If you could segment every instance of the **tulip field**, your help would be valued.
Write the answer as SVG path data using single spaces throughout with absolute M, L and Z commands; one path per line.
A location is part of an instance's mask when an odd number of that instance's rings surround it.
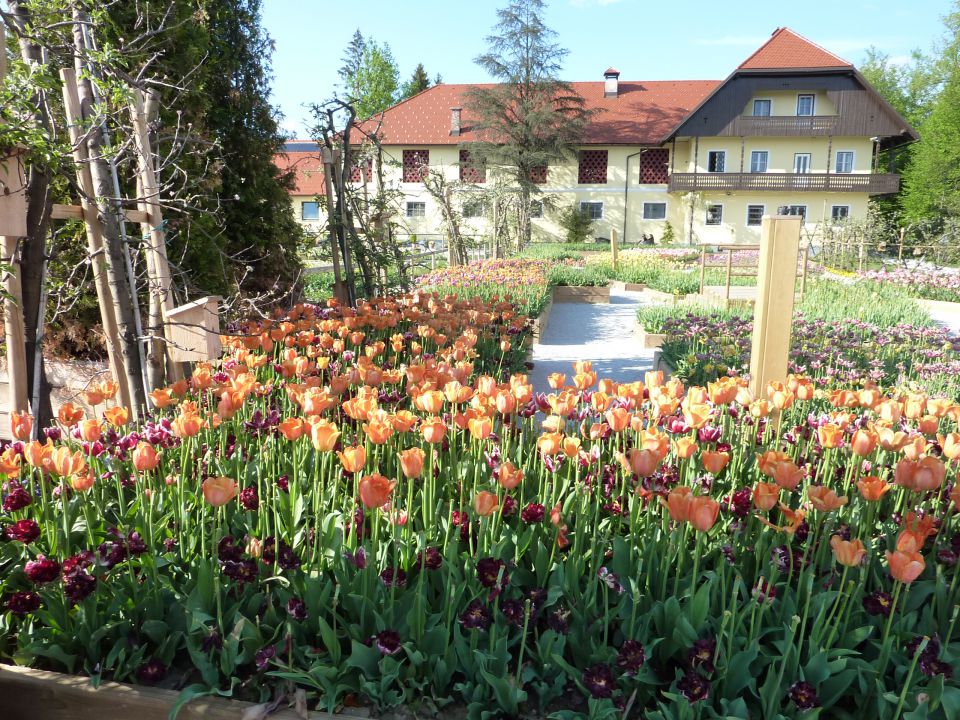
M 207 694 L 326 711 L 363 707 L 375 716 L 402 711 L 404 717 L 675 718 L 958 718 L 960 503 L 960 406 L 951 398 L 907 387 L 889 374 L 798 372 L 754 395 L 742 378 L 725 376 L 687 383 L 655 373 L 630 384 L 599 376 L 586 357 L 550 379 L 551 393 L 537 394 L 524 373 L 531 319 L 523 310 L 542 306 L 546 283 L 528 265 L 502 262 L 492 273 L 469 266 L 433 278 L 438 291 L 360 302 L 357 308 L 303 305 L 284 317 L 240 325 L 217 363 L 196 365 L 188 379 L 153 393 L 150 418 L 134 426 L 109 381 L 87 391 L 95 416 L 70 406 L 33 441 L 31 417 L 14 417 L 15 441 L 0 453 L 0 656 L 4 662 L 180 691 L 182 703 Z

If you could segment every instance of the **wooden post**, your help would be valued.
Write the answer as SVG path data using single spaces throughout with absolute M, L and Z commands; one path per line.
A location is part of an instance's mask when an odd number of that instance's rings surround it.
M 787 376 L 796 281 L 796 269 L 802 220 L 801 216 L 765 216 L 762 221 L 757 297 L 755 306 L 750 367 L 750 388 L 759 398 L 769 381 L 785 381 Z
M 728 247 L 726 250 L 727 254 L 726 267 L 725 292 L 725 309 L 729 309 L 730 301 L 731 278 L 732 268 L 732 262 L 733 248 Z
M 905 229 L 904 227 L 901 227 L 899 233 L 898 261 L 902 263 L 903 251 L 904 247 Z
M 701 300 L 705 292 L 705 282 L 706 260 L 706 246 L 702 246 L 701 250 L 700 273 L 700 292 Z
M 862 235 L 859 241 L 858 254 L 858 271 L 861 272 L 863 271 L 864 257 L 864 241 Z
M 326 147 L 321 147 L 321 158 L 324 169 L 324 181 L 327 204 L 327 220 L 331 250 L 332 262 L 334 273 L 334 297 L 346 306 L 350 303 L 349 294 L 341 276 L 338 243 L 338 236 L 334 227 L 334 215 L 335 207 L 333 181 L 334 163 L 333 151 Z
M 618 236 L 616 228 L 611 229 L 611 236 L 610 240 L 611 244 L 611 253 L 613 268 L 616 272 L 618 268 Z
M 174 309 L 173 286 L 166 250 L 166 242 L 162 211 L 159 201 L 159 192 L 152 162 L 153 155 L 149 137 L 146 96 L 140 89 L 134 89 L 131 114 L 138 165 L 138 187 L 140 191 L 137 207 L 147 215 L 141 223 L 141 231 L 147 242 L 147 264 L 149 277 L 150 307 L 150 332 L 154 334 L 162 332 L 168 343 L 172 340 L 170 328 L 164 323 L 165 316 Z M 170 359 L 167 369 L 171 381 L 175 381 L 183 377 L 179 367 Z M 154 352 L 162 353 L 159 341 L 150 342 Z
M 90 169 L 88 154 L 81 130 L 82 116 L 79 96 L 76 83 L 76 71 L 71 68 L 64 68 L 60 70 L 70 140 L 77 171 L 77 179 L 81 192 L 81 201 L 88 242 L 88 249 L 106 341 L 110 370 L 119 387 L 118 399 L 120 404 L 131 408 L 131 399 L 126 370 L 121 352 L 121 342 L 114 307 L 114 302 L 106 271 L 106 253 L 98 210 L 95 200 L 96 194 Z
M 3 301 L 9 393 L 8 411 L 27 412 L 29 408 L 23 303 L 19 251 L 19 238 L 27 234 L 26 178 L 20 171 L 20 149 L 15 149 L 8 157 L 0 157 L 0 242 L 2 246 L 2 260 L 11 267 L 3 276 L 4 296 Z M 0 22 L 0 87 L 4 82 L 6 71 L 5 31 Z
M 809 244 L 803 248 L 803 259 L 801 279 L 800 295 L 801 299 L 804 297 L 807 279 L 809 260 Z

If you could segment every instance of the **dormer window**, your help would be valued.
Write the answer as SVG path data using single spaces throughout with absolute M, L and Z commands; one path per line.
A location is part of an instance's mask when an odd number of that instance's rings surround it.
M 758 116 L 767 117 L 771 115 L 771 99 L 755 99 L 753 102 L 753 116 Z
M 813 94 L 799 94 L 797 102 L 797 116 L 814 116 L 815 97 Z

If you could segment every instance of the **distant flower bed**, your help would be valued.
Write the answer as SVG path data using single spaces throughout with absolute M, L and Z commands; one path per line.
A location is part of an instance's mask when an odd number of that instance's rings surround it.
M 960 271 L 951 269 L 917 268 L 912 269 L 902 268 L 893 268 L 876 271 L 870 271 L 859 273 L 858 277 L 863 280 L 880 283 L 891 284 L 904 288 L 913 296 L 922 298 L 954 302 L 960 302 Z
M 495 260 L 486 260 L 439 269 L 420 276 L 417 280 L 417 288 L 445 294 L 455 294 L 462 298 L 476 297 L 486 301 L 509 301 L 520 311 L 532 317 L 538 316 L 548 299 L 549 287 L 548 275 L 553 263 L 543 260 L 520 258 Z

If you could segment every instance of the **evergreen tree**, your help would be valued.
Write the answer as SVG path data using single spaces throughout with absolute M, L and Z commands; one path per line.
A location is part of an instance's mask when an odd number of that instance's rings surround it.
M 365 45 L 360 67 L 356 77 L 356 94 L 352 99 L 358 118 L 366 118 L 382 112 L 396 101 L 399 87 L 399 69 L 388 44 L 381 45 L 369 40 Z
M 518 221 L 520 245 L 529 243 L 531 230 L 528 213 L 531 196 L 540 192 L 530 176 L 535 169 L 573 154 L 590 114 L 583 101 L 570 84 L 559 79 L 562 61 L 568 52 L 553 41 L 556 34 L 543 21 L 545 0 L 511 0 L 507 6 L 498 11 L 499 22 L 487 39 L 488 51 L 474 60 L 499 83 L 489 88 L 475 87 L 465 97 L 468 112 L 475 118 L 474 127 L 480 142 L 471 143 L 470 152 L 475 160 L 501 169 L 516 186 L 521 197 Z
M 360 96 L 360 89 L 358 76 L 363 64 L 364 53 L 367 45 L 358 27 L 344 51 L 342 59 L 343 64 L 338 72 L 346 98 L 353 101 Z
M 401 100 L 409 98 L 427 89 L 431 86 L 431 82 L 422 63 L 418 63 L 410 79 L 402 85 Z

